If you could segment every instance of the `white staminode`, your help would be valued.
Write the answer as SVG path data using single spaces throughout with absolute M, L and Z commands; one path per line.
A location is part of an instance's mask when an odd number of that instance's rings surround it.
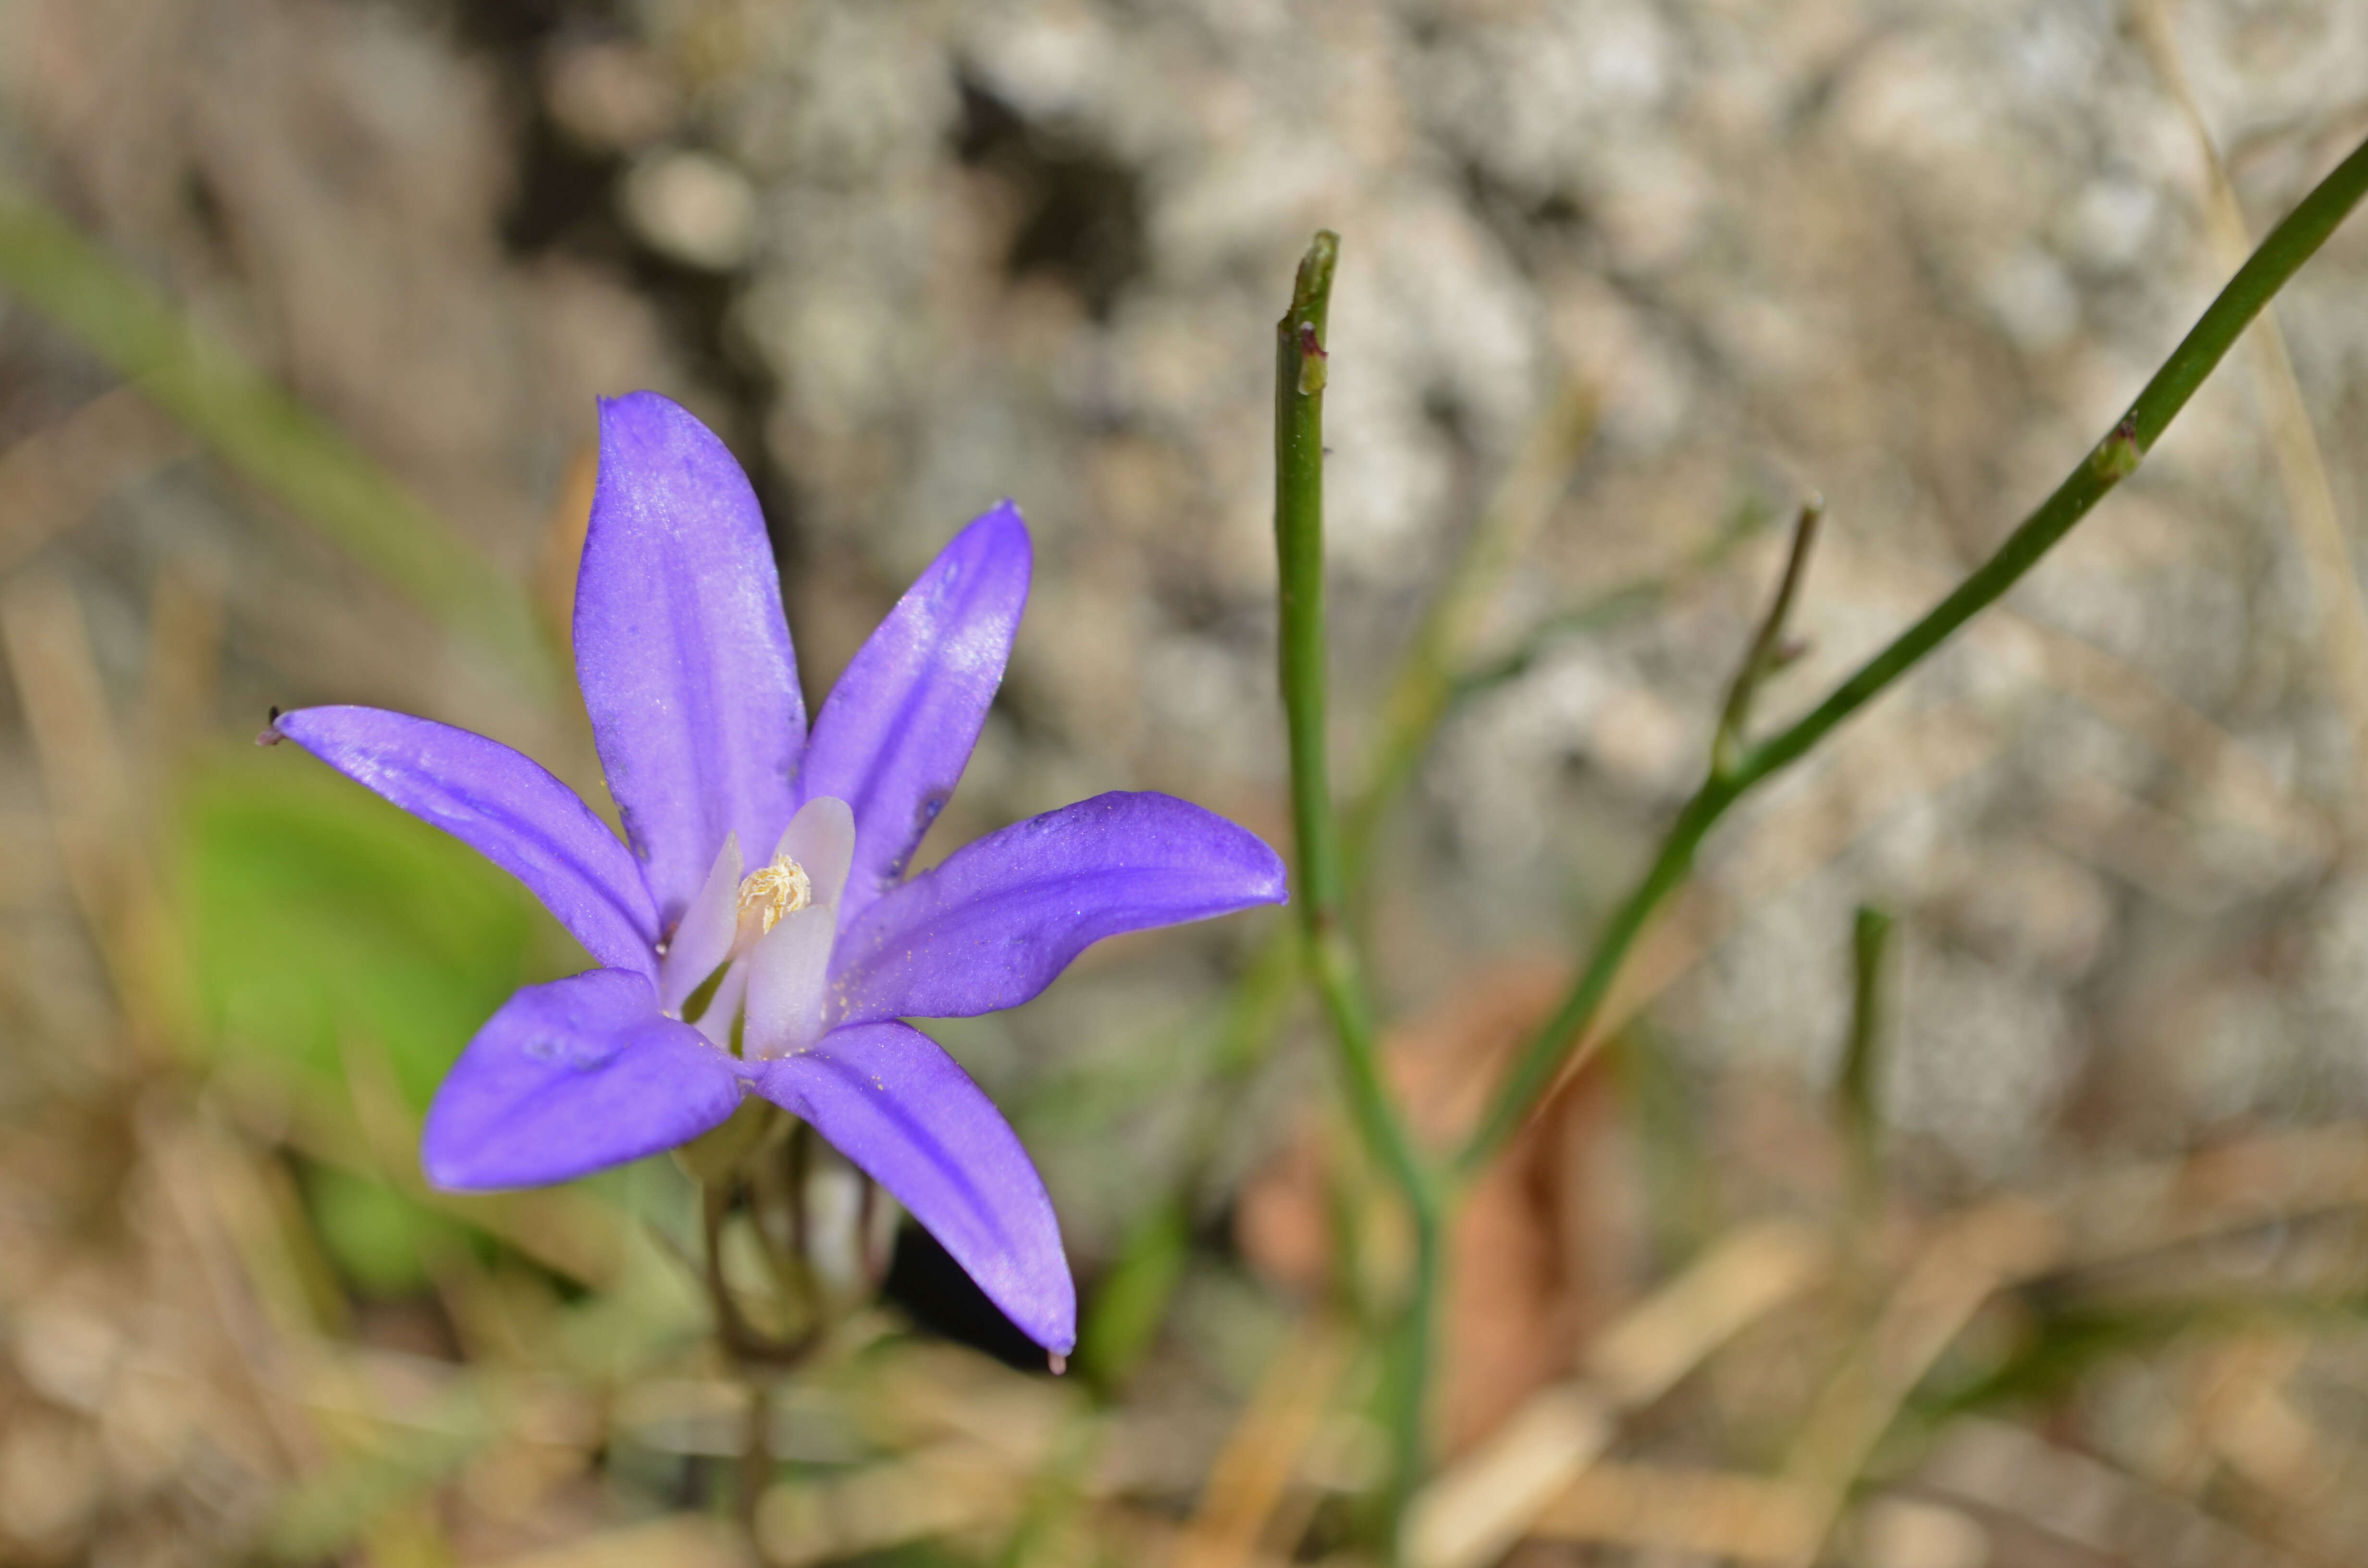
M 792 819 L 768 862 L 744 879 L 737 836 L 728 835 L 700 893 L 686 911 L 661 961 L 660 1000 L 676 1016 L 718 970 L 728 965 L 696 1025 L 718 1044 L 729 1045 L 734 1020 L 746 1010 L 741 1046 L 749 1058 L 777 1057 L 805 1048 L 823 1032 L 828 964 L 855 838 L 851 810 L 837 799 L 811 800 Z

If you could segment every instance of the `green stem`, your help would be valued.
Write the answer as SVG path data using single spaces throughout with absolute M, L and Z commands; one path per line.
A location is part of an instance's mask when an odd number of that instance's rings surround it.
M 1886 911 L 1863 903 L 1855 912 L 1852 935 L 1853 990 L 1850 1028 L 1836 1086 L 1836 1108 L 1850 1156 L 1852 1194 L 1862 1215 L 1874 1213 L 1881 1192 L 1881 1124 L 1878 1081 L 1883 1040 L 1883 971 L 1893 920 Z
M 749 1193 L 745 1173 L 735 1172 L 724 1179 L 702 1183 L 701 1202 L 705 1246 L 704 1278 L 714 1312 L 718 1340 L 733 1366 L 749 1378 L 799 1367 L 819 1347 L 826 1326 L 818 1312 L 793 1335 L 780 1339 L 768 1335 L 749 1321 L 742 1311 L 726 1277 L 723 1256 L 724 1231 L 735 1204 Z M 759 1244 L 769 1247 L 758 1227 Z
M 1162 1319 L 1190 1241 L 1189 1221 L 1238 1110 L 1246 1081 L 1260 1065 L 1302 994 L 1298 926 L 1285 919 L 1262 938 L 1233 986 L 1216 1027 L 1209 1077 L 1198 1087 L 1178 1147 L 1184 1151 L 1173 1193 L 1138 1213 L 1088 1312 L 1081 1336 L 1080 1362 L 1102 1392 L 1117 1387 L 1147 1347 Z M 1418 633 L 1395 674 L 1382 736 L 1369 757 L 1365 783 L 1340 812 L 1345 892 L 1355 899 L 1370 873 L 1371 846 L 1442 722 L 1463 704 L 1528 674 L 1544 654 L 1565 640 L 1632 621 L 1668 603 L 1689 580 L 1717 569 L 1735 550 L 1759 533 L 1768 518 L 1759 506 L 1745 504 L 1724 521 L 1710 540 L 1667 572 L 1633 579 L 1537 624 L 1515 648 L 1485 664 L 1458 669 L 1469 654 L 1463 638 Z M 1573 408 L 1558 408 L 1528 447 L 1542 459 L 1531 481 L 1545 482 L 1544 459 L 1567 460 L 1586 433 Z M 1494 575 L 1459 567 L 1440 594 L 1476 602 Z M 1497 542 L 1514 528 L 1485 519 L 1474 531 L 1472 548 L 1500 555 Z M 1497 505 L 1500 516 L 1520 505 L 1521 482 L 1508 478 Z M 1432 684 L 1433 663 L 1450 673 L 1443 695 Z M 1425 626 L 1447 625 L 1446 615 L 1435 602 Z
M 1338 238 L 1326 231 L 1317 235 L 1300 267 L 1291 307 L 1278 323 L 1276 435 L 1276 529 L 1280 572 L 1281 691 L 1288 719 L 1297 863 L 1294 900 L 1303 929 L 1303 959 L 1329 1020 L 1349 1108 L 1362 1143 L 1408 1209 L 1415 1234 L 1416 1273 L 1392 1358 L 1387 1415 L 1393 1438 L 1391 1475 L 1383 1500 L 1392 1531 L 1422 1471 L 1426 1455 L 1426 1394 L 1440 1272 L 1444 1209 L 1440 1188 L 1383 1084 L 1368 993 L 1344 917 L 1344 860 L 1328 776 L 1322 478 L 1322 415 L 1327 356 L 1323 346 Z
M 1461 1174 L 1484 1166 L 1500 1152 L 1590 1035 L 1590 1028 L 1631 948 L 1666 896 L 1684 881 L 1700 843 L 1726 810 L 1750 790 L 1795 762 L 2020 580 L 2131 472 L 2264 307 L 2368 193 L 2368 142 L 2345 158 L 2262 242 L 2109 433 L 1986 562 L 1933 608 L 1793 724 L 1713 771 L 1679 813 L 1653 864 L 1616 913 L 1564 1002 L 1525 1047 L 1454 1163 Z
M 1466 1177 L 1483 1168 L 1518 1131 L 1531 1109 L 1558 1077 L 1600 1010 L 1630 950 L 1666 896 L 1685 881 L 1702 840 L 1740 791 L 1730 780 L 1712 779 L 1682 808 L 1649 869 L 1614 913 L 1574 986 L 1525 1047 L 1492 1096 L 1482 1118 L 1455 1159 L 1456 1173 Z
M 772 1389 L 770 1383 L 758 1375 L 746 1378 L 749 1403 L 745 1428 L 738 1500 L 741 1527 L 752 1547 L 761 1551 L 759 1517 L 763 1496 L 772 1479 L 773 1468 L 769 1441 L 772 1415 Z
M 1713 744 L 1713 772 L 1722 774 L 1733 772 L 1747 740 L 1753 702 L 1760 680 L 1782 661 L 1785 631 L 1803 582 L 1823 516 L 1823 500 L 1813 496 L 1801 506 L 1782 581 L 1765 619 L 1739 666 L 1719 722 Z
M 1291 308 L 1278 324 L 1275 517 L 1279 567 L 1281 686 L 1287 710 L 1293 812 L 1298 855 L 1295 893 L 1304 926 L 1314 936 L 1338 909 L 1341 898 L 1341 858 L 1330 792 L 1328 756 L 1323 509 L 1323 405 L 1328 358 L 1323 345 L 1338 241 L 1329 231 L 1319 233 L 1299 267 Z

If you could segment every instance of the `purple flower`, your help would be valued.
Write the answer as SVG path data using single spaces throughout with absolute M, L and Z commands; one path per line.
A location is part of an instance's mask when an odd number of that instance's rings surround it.
M 523 881 L 603 967 L 517 993 L 469 1043 L 430 1107 L 422 1144 L 428 1178 L 450 1189 L 552 1183 L 676 1146 L 717 1126 L 752 1092 L 802 1117 L 903 1203 L 1024 1332 L 1058 1355 L 1075 1339 L 1075 1292 L 1043 1184 L 1008 1124 L 951 1056 L 902 1019 L 971 1016 L 1027 1002 L 1098 938 L 1282 901 L 1286 876 L 1277 856 L 1253 835 L 1188 802 L 1154 793 L 1107 793 L 990 835 L 908 881 L 904 868 L 960 777 L 998 684 L 1027 596 L 1032 550 L 1018 510 L 999 505 L 959 533 L 859 651 L 808 732 L 774 564 L 755 494 L 722 442 L 673 402 L 644 392 L 602 403 L 600 470 L 574 613 L 577 674 L 626 843 L 549 771 L 497 742 L 423 719 L 360 707 L 310 708 L 277 717 L 276 733 L 477 850 Z

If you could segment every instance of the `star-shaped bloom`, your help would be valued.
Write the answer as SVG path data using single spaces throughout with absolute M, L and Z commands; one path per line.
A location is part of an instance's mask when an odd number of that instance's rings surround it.
M 808 731 L 773 560 L 755 493 L 722 442 L 677 404 L 644 392 L 601 404 L 599 477 L 578 578 L 574 630 L 577 675 L 625 841 L 541 765 L 491 739 L 421 718 L 360 707 L 314 707 L 278 716 L 275 733 L 516 874 L 602 967 L 516 993 L 470 1042 L 434 1099 L 422 1139 L 426 1174 L 448 1189 L 496 1188 L 553 1183 L 678 1145 L 719 1125 L 753 1092 L 801 1117 L 905 1205 L 1021 1330 L 1057 1355 L 1074 1345 L 1075 1294 L 1048 1194 L 1013 1131 L 959 1064 L 905 1019 L 972 1016 L 1024 1004 L 1099 938 L 1282 901 L 1286 876 L 1276 855 L 1252 834 L 1188 802 L 1156 793 L 1108 793 L 990 834 L 908 881 L 905 867 L 962 774 L 1001 677 L 1028 591 L 1032 548 L 1018 510 L 1002 504 L 959 532 L 857 653 Z

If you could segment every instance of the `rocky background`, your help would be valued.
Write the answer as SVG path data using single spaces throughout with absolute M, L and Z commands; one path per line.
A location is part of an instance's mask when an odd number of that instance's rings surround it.
M 1315 228 L 1344 236 L 1333 318 L 1328 473 L 1343 772 L 1365 756 L 1408 631 L 1483 517 L 1525 540 L 1470 653 L 1502 675 L 1458 703 L 1382 836 L 1370 926 L 1406 1082 L 1450 1096 L 1543 1008 L 1697 780 L 1719 699 L 1782 559 L 1783 522 L 1811 491 L 1827 525 L 1796 620 L 1807 649 L 1762 698 L 1778 719 L 1818 696 L 1982 557 L 2112 423 L 2257 237 L 2368 130 L 2368 10 L 2338 0 L 0 0 L 0 169 L 211 340 L 268 374 L 563 624 L 594 398 L 655 386 L 733 441 L 757 477 L 813 699 L 951 530 L 1003 494 L 1028 515 L 1039 577 L 1012 670 L 966 783 L 926 851 L 1110 787 L 1168 789 L 1285 837 L 1281 717 L 1272 689 L 1270 329 Z M 1850 1185 L 1829 1104 L 1848 1029 L 1851 908 L 1897 915 L 1877 1081 L 1886 1259 L 1844 1305 L 1786 1309 L 1630 1434 L 1639 1465 L 1816 1479 L 1785 1437 L 1881 1294 L 2001 1195 L 2248 1150 L 2195 1204 L 2226 1201 L 2226 1231 L 2005 1266 L 1936 1354 L 1966 1389 L 2078 1341 L 2069 1372 L 2014 1385 L 2059 1424 L 1876 1425 L 1885 1491 L 1833 1550 L 1888 1568 L 2116 1560 L 2340 1562 L 2362 1469 L 2367 1243 L 2342 1153 L 2368 1112 L 2368 626 L 2345 551 L 2368 492 L 2368 226 L 2343 231 L 2278 303 L 2287 358 L 2234 355 L 2131 483 L 1975 631 L 1720 830 L 1672 920 L 1637 957 L 1610 1070 L 1580 1084 L 1485 1210 L 1452 1351 L 1449 1443 L 1463 1454 L 1588 1357 L 1591 1335 L 1683 1262 L 1780 1215 L 1832 1215 Z M 564 942 L 499 887 L 242 747 L 268 705 L 370 700 L 485 730 L 598 782 L 574 697 L 424 614 L 256 473 L 110 366 L 104 347 L 0 278 L 0 1541 L 12 1558 L 732 1562 L 733 1387 L 699 1358 L 694 1308 L 617 1215 L 649 1197 L 447 1212 L 403 1163 L 419 1095 L 483 997 L 559 971 Z M 1009 1376 L 933 1336 L 996 1338 L 926 1261 L 900 1262 L 886 1346 L 818 1376 L 756 1539 L 778 1561 L 1259 1561 L 1321 1554 L 1362 1442 L 1353 1358 L 1310 1327 L 1326 1295 L 1321 1039 L 1293 1023 L 1248 1068 L 1226 1067 L 1224 999 L 1271 931 L 1251 921 L 1118 944 L 1019 1014 L 946 1032 L 1038 1153 L 1089 1294 L 1188 1183 L 1192 1241 L 1144 1358 L 1084 1395 Z M 1658 1536 L 1577 1488 L 1522 1561 L 1721 1561 L 1727 1549 Z M 1235 1545 L 1212 1517 L 1257 1472 L 1235 1444 L 1309 1415 L 1279 1485 Z M 553 1339 L 602 1302 L 642 1301 L 598 1355 Z M 936 1470 L 951 1432 L 993 1431 L 996 1479 Z

